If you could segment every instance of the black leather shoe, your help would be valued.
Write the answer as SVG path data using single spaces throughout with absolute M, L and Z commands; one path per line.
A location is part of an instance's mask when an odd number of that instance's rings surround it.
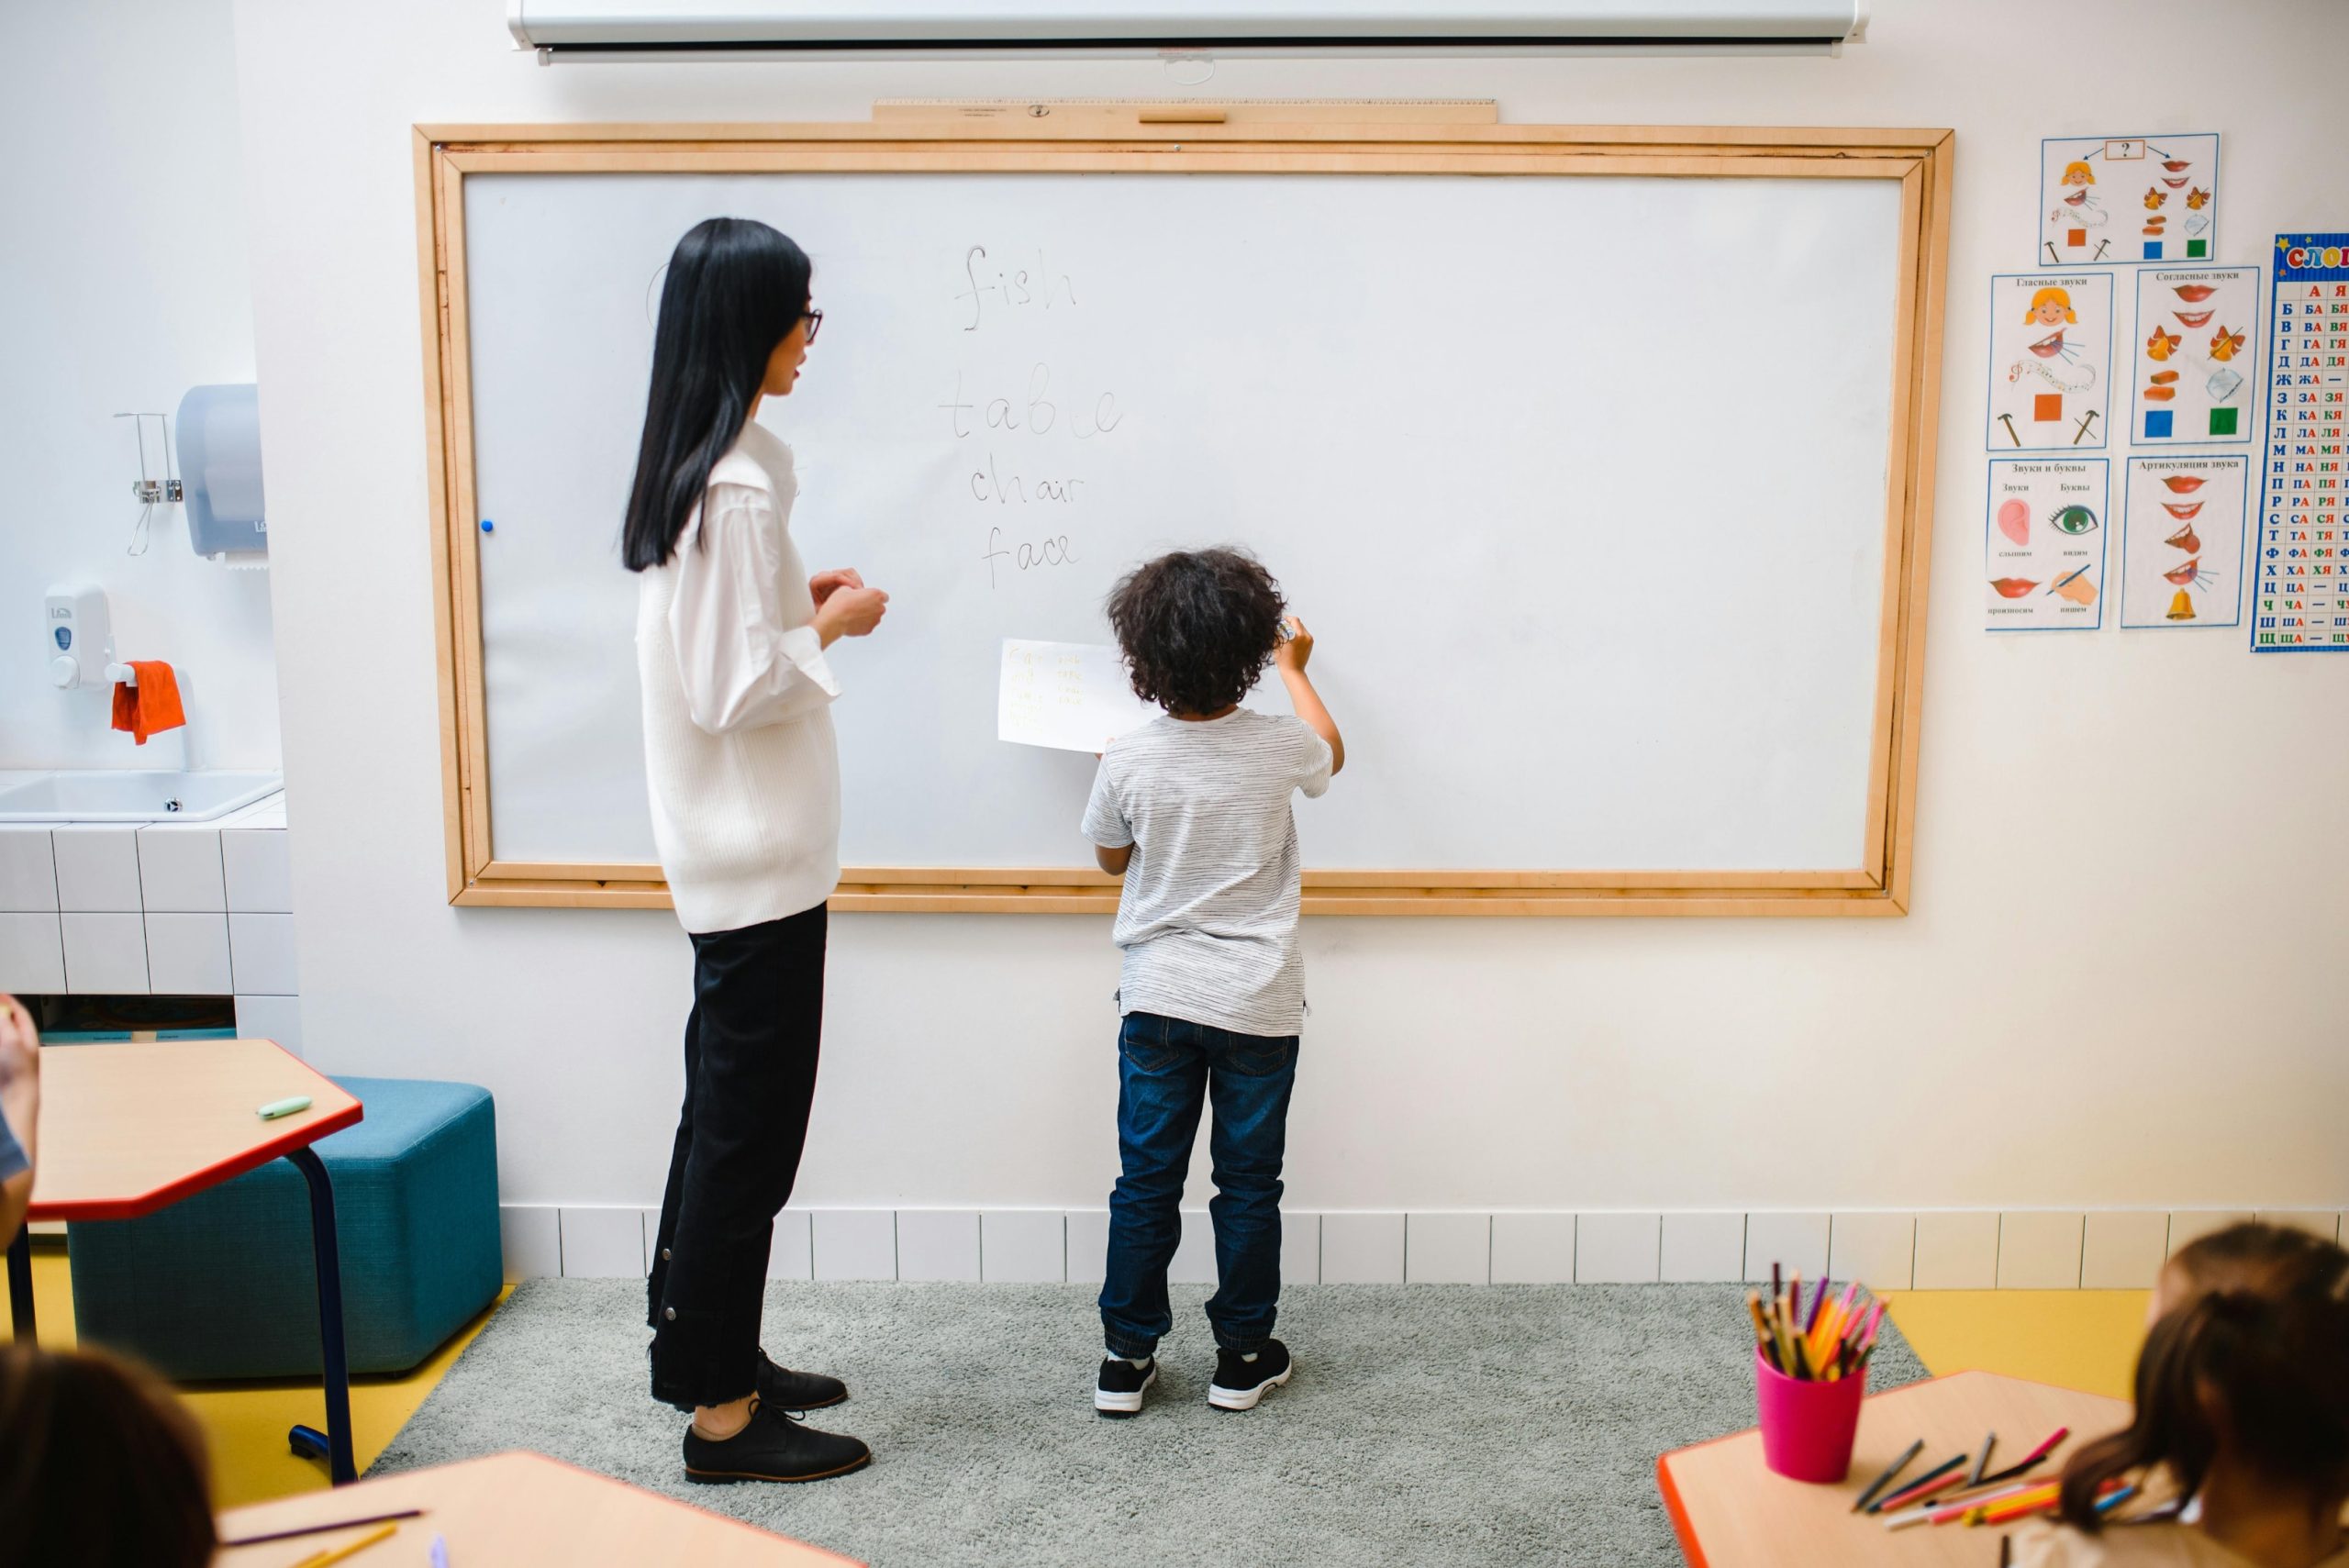
M 763 1404 L 783 1410 L 802 1411 L 830 1407 L 846 1401 L 849 1391 L 843 1381 L 821 1374 L 792 1371 L 778 1366 L 762 1351 L 756 1380 L 756 1394 Z
M 721 1440 L 708 1439 L 689 1426 L 682 1445 L 687 1480 L 703 1484 L 762 1481 L 793 1483 L 815 1481 L 849 1473 L 871 1462 L 871 1451 L 860 1439 L 810 1429 L 787 1413 L 761 1402 L 753 1403 L 750 1421 L 733 1437 Z

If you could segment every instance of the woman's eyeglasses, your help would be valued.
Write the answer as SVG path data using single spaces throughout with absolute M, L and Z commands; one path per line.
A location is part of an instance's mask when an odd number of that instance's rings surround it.
M 819 330 L 824 313 L 819 309 L 808 309 L 803 317 L 807 327 L 805 341 L 811 344 L 816 340 Z

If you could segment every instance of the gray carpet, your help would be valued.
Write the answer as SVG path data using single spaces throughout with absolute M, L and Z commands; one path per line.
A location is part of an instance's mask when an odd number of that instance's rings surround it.
M 1140 1418 L 1105 1421 L 1089 1406 L 1100 1340 L 1090 1287 L 1078 1285 L 780 1284 L 770 1286 L 764 1343 L 783 1362 L 844 1375 L 852 1397 L 814 1421 L 871 1442 L 877 1461 L 855 1475 L 809 1485 L 691 1486 L 681 1476 L 683 1418 L 649 1399 L 640 1283 L 551 1279 L 521 1284 L 378 1461 L 375 1474 L 518 1447 L 536 1450 L 884 1567 L 1019 1563 L 1046 1568 L 1124 1562 L 1198 1564 L 1676 1564 L 1680 1560 L 1653 1481 L 1659 1451 L 1752 1425 L 1751 1343 L 1741 1287 L 1708 1285 L 1495 1287 L 1308 1285 L 1284 1291 L 1279 1331 L 1297 1354 L 1297 1377 L 1250 1414 L 1215 1412 L 1204 1401 L 1214 1356 L 1197 1288 L 1181 1288 L 1152 1405 Z M 1888 1321 L 1870 1372 L 1875 1389 L 1916 1380 L 1924 1371 Z

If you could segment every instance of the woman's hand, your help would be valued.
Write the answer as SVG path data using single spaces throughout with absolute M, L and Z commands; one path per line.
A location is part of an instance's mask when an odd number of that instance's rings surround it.
M 826 594 L 811 622 L 826 648 L 842 636 L 860 637 L 870 634 L 883 618 L 889 597 L 885 592 L 858 584 L 851 585 L 835 584 Z
M 864 584 L 860 573 L 853 569 L 838 569 L 819 573 L 811 577 L 808 586 L 816 606 L 821 606 L 835 591 L 842 587 L 862 588 Z

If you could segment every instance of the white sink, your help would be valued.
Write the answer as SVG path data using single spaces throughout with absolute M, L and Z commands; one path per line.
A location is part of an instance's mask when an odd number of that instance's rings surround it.
M 283 789 L 282 774 L 274 772 L 186 772 L 94 770 L 46 773 L 0 787 L 0 823 L 69 822 L 196 822 L 211 820 L 244 807 Z

